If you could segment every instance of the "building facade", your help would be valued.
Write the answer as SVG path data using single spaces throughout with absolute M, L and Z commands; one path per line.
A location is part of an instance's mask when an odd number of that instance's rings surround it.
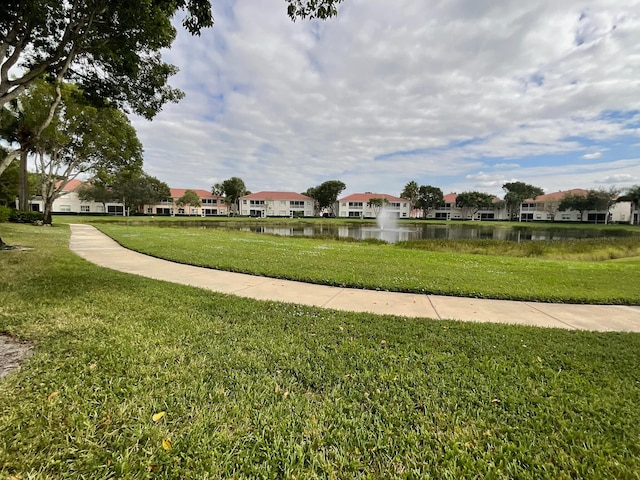
M 409 218 L 411 213 L 411 205 L 410 200 L 386 194 L 372 193 L 369 192 L 365 193 L 356 193 L 339 199 L 337 211 L 339 217 L 356 218 L 377 218 L 384 207 L 385 215 L 397 218 Z
M 262 191 L 240 197 L 239 202 L 239 214 L 242 216 L 261 217 L 313 217 L 315 200 L 305 195 L 293 192 Z
M 475 212 L 467 208 L 462 208 L 457 206 L 456 202 L 458 195 L 457 193 L 451 193 L 443 196 L 444 203 L 442 206 L 428 213 L 427 219 L 450 220 L 475 220 L 479 221 L 486 220 L 507 220 L 508 216 L 506 208 L 502 200 L 497 197 L 493 198 L 493 207 L 484 207 Z
M 170 188 L 171 196 L 161 201 L 154 205 L 145 205 L 144 210 L 144 214 L 155 215 L 174 215 L 203 216 L 226 216 L 229 210 L 224 198 L 218 195 L 214 195 L 209 191 L 201 189 L 192 189 Z M 201 201 L 201 206 L 182 205 L 178 205 L 178 200 L 183 196 L 187 190 L 194 191 Z
M 632 206 L 630 202 L 622 202 L 614 203 L 608 211 L 604 210 L 590 210 L 583 212 L 575 210 L 561 210 L 560 205 L 565 196 L 570 195 L 576 195 L 585 196 L 589 194 L 588 190 L 582 189 L 572 189 L 572 190 L 553 192 L 548 194 L 538 196 L 534 199 L 528 199 L 523 202 L 520 207 L 520 221 L 526 222 L 543 221 L 579 222 L 600 223 L 626 223 L 633 222 L 633 218 Z

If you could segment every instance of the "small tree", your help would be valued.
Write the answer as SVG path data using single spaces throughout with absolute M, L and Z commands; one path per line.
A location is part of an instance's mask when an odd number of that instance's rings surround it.
M 567 211 L 574 210 L 579 212 L 580 222 L 584 221 L 583 215 L 585 211 L 589 210 L 593 203 L 592 199 L 588 199 L 588 195 L 580 194 L 569 193 L 564 196 L 560 202 L 559 207 L 560 211 Z
M 469 192 L 464 192 L 458 195 L 456 199 L 456 205 L 464 210 L 465 214 L 470 212 L 472 220 L 473 220 L 478 211 L 483 208 L 489 208 L 493 207 L 494 196 L 489 194 L 475 191 L 471 191 Z
M 139 170 L 123 171 L 117 176 L 112 187 L 115 197 L 123 203 L 126 209 L 133 210 L 143 214 L 145 205 L 153 205 L 171 196 L 170 189 L 166 183 Z
M 76 192 L 80 200 L 88 202 L 91 201 L 102 203 L 104 211 L 106 211 L 106 204 L 112 202 L 117 201 L 115 194 L 109 181 L 105 181 L 104 176 L 100 175 L 96 175 L 88 182 L 79 187 Z
M 419 194 L 419 187 L 416 181 L 409 181 L 405 186 L 403 190 L 400 195 L 401 198 L 407 198 L 410 202 L 410 210 L 414 209 L 418 206 Z
M 440 188 L 429 185 L 419 186 L 418 193 L 417 205 L 422 211 L 422 218 L 425 220 L 430 212 L 444 205 L 444 198 L 442 190 Z
M 317 205 L 318 212 L 324 209 L 329 209 L 331 215 L 335 216 L 335 205 L 340 194 L 346 187 L 344 183 L 338 180 L 328 180 L 317 186 L 309 188 L 304 194 L 314 199 Z
M 538 196 L 542 195 L 545 192 L 541 188 L 521 182 L 507 182 L 502 187 L 506 193 L 504 199 L 510 221 L 518 216 L 519 212 L 520 206 L 525 199 L 534 199 Z
M 192 207 L 196 207 L 196 208 L 201 206 L 201 202 L 200 198 L 195 191 L 189 189 L 185 191 L 184 195 L 177 199 L 176 204 L 180 207 L 188 206 Z
M 381 198 L 373 197 L 375 198 L 370 198 L 367 203 L 368 207 L 372 209 L 376 218 L 379 214 L 382 209 L 388 202 L 385 198 Z
M 238 201 L 240 197 L 245 195 L 248 193 L 244 181 L 238 177 L 232 177 L 229 179 L 225 180 L 221 183 L 215 184 L 212 188 L 212 193 L 215 195 L 224 195 L 225 202 L 230 208 L 231 213 L 237 214 L 238 208 Z

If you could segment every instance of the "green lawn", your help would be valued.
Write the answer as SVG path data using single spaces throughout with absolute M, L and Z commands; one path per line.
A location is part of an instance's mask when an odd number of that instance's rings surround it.
M 184 263 L 220 269 L 324 284 L 408 292 L 505 299 L 563 302 L 640 305 L 640 262 L 637 257 L 621 261 L 558 260 L 553 257 L 578 258 L 609 258 L 619 256 L 640 255 L 640 239 L 606 239 L 571 242 L 531 242 L 522 245 L 508 242 L 443 242 L 415 242 L 411 245 L 340 241 L 331 239 L 282 237 L 216 229 L 168 228 L 153 226 L 129 226 L 114 224 L 98 224 L 99 228 L 125 246 L 141 252 Z M 527 256 L 538 247 L 542 258 Z M 492 255 L 477 254 L 482 249 L 490 251 Z
M 124 274 L 94 266 L 69 252 L 67 227 L 43 228 L 2 224 L 0 235 L 7 243 L 29 246 L 34 250 L 0 252 L 0 330 L 34 342 L 35 354 L 22 369 L 0 381 L 0 478 L 239 478 L 529 478 L 637 478 L 640 467 L 640 334 L 601 333 L 413 319 L 340 312 L 238 298 Z M 152 417 L 165 411 L 156 423 Z

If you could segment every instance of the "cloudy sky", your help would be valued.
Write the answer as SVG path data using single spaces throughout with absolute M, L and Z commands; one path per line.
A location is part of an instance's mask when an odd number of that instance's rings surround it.
M 170 83 L 187 93 L 181 103 L 169 105 L 152 121 L 132 119 L 145 149 L 145 170 L 173 187 L 210 189 L 213 184 L 233 176 L 241 177 L 250 191 L 271 190 L 300 191 L 335 178 L 347 184 L 346 194 L 368 191 L 398 195 L 408 181 L 440 187 L 445 193 L 478 190 L 503 196 L 502 183 L 519 180 L 542 187 L 547 192 L 574 188 L 627 187 L 640 183 L 640 0 L 539 0 L 532 2 L 497 0 L 345 0 L 336 18 L 326 21 L 289 21 L 284 0 L 213 0 L 215 27 L 194 38 L 181 29 L 171 51 L 165 52 L 165 60 L 181 68 Z

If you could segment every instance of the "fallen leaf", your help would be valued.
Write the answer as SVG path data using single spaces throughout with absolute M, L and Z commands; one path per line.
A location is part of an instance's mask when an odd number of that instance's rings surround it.
M 536 358 L 538 362 L 542 363 L 542 359 L 538 356 Z
M 275 389 L 275 393 L 279 393 L 281 390 L 280 386 L 277 384 L 276 383 Z
M 95 370 L 93 369 L 97 368 L 97 364 L 94 363 L 90 365 L 89 368 L 91 370 Z
M 47 400 L 50 401 L 55 398 L 59 395 L 59 391 L 55 391 L 48 395 Z
M 159 422 L 166 414 L 166 412 L 164 410 L 153 415 L 152 418 L 153 422 Z
M 171 441 L 167 439 L 163 439 L 162 442 L 162 446 L 166 451 L 171 450 L 172 446 Z
M 386 340 L 382 339 L 381 342 L 381 344 L 386 344 Z

